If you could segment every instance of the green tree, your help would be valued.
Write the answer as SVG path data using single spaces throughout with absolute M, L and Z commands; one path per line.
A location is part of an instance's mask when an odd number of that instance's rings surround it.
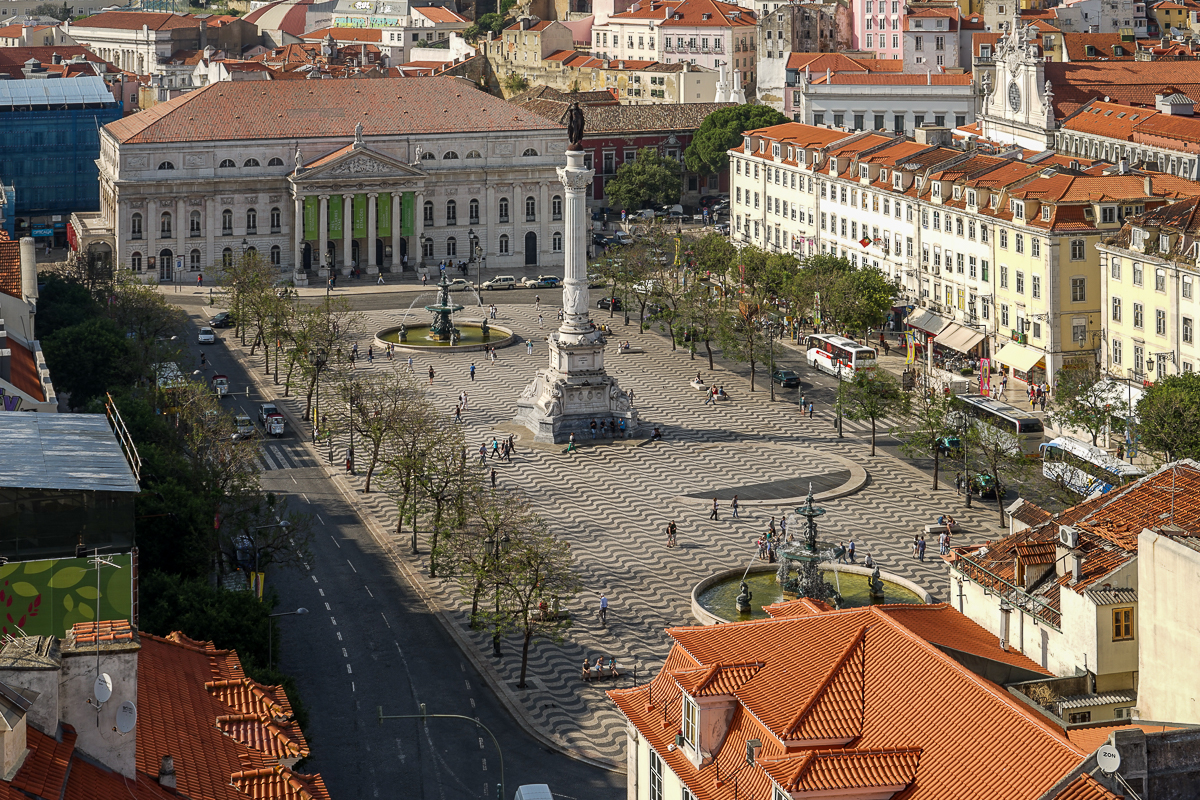
M 68 395 L 70 408 L 77 410 L 83 408 L 94 398 L 102 398 L 109 389 L 127 382 L 130 351 L 126 338 L 111 319 L 94 318 L 74 326 L 60 330 L 43 340 L 43 348 L 51 369 L 57 390 Z
M 1125 419 L 1129 416 L 1130 408 L 1119 387 L 1107 378 L 1097 369 L 1093 367 L 1082 369 L 1065 369 L 1058 372 L 1054 395 L 1047 408 L 1047 415 L 1054 424 L 1061 428 L 1086 431 L 1091 437 L 1092 446 L 1096 446 L 1100 435 L 1108 429 L 1114 419 L 1123 427 Z
M 634 211 L 648 205 L 669 205 L 678 203 L 682 189 L 682 169 L 678 160 L 661 156 L 656 148 L 646 147 L 638 151 L 636 157 L 632 162 L 626 160 L 618 169 L 616 175 L 605 183 L 605 194 L 614 207 Z
M 1025 456 L 1016 437 L 988 424 L 968 423 L 963 428 L 962 440 L 967 461 L 965 465 L 969 474 L 982 472 L 994 478 L 1000 524 L 1005 524 L 1004 499 L 1008 486 L 1031 479 L 1035 474 L 1036 460 Z M 960 412 L 951 411 L 949 423 L 953 425 L 953 420 Z M 972 466 L 980 467 L 972 470 Z
M 502 87 L 511 95 L 520 93 L 528 89 L 530 84 L 528 80 L 520 74 L 515 72 L 508 72 L 501 80 Z
M 901 388 L 898 379 L 889 372 L 881 368 L 857 370 L 851 380 L 840 382 L 838 388 L 838 402 L 844 417 L 856 421 L 869 420 L 871 424 L 871 456 L 876 454 L 876 429 L 878 421 L 889 416 L 907 414 L 910 398 Z
M 952 433 L 948 415 L 950 411 L 950 401 L 942 391 L 920 390 L 909 401 L 906 420 L 892 429 L 892 435 L 900 441 L 900 449 L 911 458 L 923 458 L 932 456 L 934 460 L 933 481 L 932 489 L 937 491 L 939 483 L 939 461 L 943 439 Z
M 76 280 L 65 279 L 59 275 L 42 273 L 38 279 L 40 284 L 38 306 L 36 318 L 36 336 L 44 341 L 58 331 L 99 316 L 102 312 L 102 308 L 86 287 Z
M 690 172 L 708 175 L 724 173 L 728 167 L 728 150 L 740 143 L 744 131 L 777 125 L 788 122 L 787 117 L 769 106 L 747 104 L 718 110 L 706 116 L 684 154 L 685 165 Z
M 710 371 L 715 368 L 712 345 L 727 311 L 730 296 L 727 290 L 728 276 L 738 257 L 736 248 L 722 235 L 711 232 L 691 243 L 691 268 L 687 286 L 680 298 L 677 315 L 679 327 L 689 343 L 689 349 L 694 355 L 697 343 L 705 345 Z
M 1200 459 L 1200 373 L 1186 372 L 1158 380 L 1148 388 L 1136 407 L 1137 425 L 1143 447 L 1161 454 L 1167 462 L 1185 458 Z
M 37 17 L 49 17 L 60 21 L 64 21 L 70 18 L 72 13 L 72 8 L 68 7 L 65 2 L 61 6 L 54 3 L 47 2 L 39 5 L 32 9 L 29 15 Z
M 838 288 L 838 295 L 843 303 L 840 313 L 840 318 L 846 330 L 855 332 L 862 331 L 865 337 L 869 329 L 882 326 L 898 292 L 897 282 L 889 277 L 876 267 L 861 267 L 843 275 Z

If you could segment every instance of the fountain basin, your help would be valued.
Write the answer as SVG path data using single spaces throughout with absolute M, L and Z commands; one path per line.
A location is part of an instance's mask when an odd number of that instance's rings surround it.
M 777 564 L 764 563 L 751 566 L 745 582 L 753 593 L 750 614 L 738 613 L 735 603 L 744 569 L 737 568 L 720 572 L 699 582 L 692 590 L 691 603 L 693 618 L 705 625 L 769 618 L 761 607 L 793 599 L 784 595 L 782 588 L 776 581 Z M 868 590 L 868 580 L 873 570 L 854 565 L 838 565 L 836 578 L 832 569 L 822 571 L 826 580 L 836 587 L 840 586 L 844 607 L 860 607 L 880 602 L 871 597 Z M 918 585 L 901 577 L 881 570 L 880 577 L 886 587 L 882 604 L 920 604 L 933 602 L 932 596 Z
M 481 325 L 477 322 L 455 322 L 455 326 L 461 334 L 457 344 L 438 340 L 430 325 L 406 325 L 407 341 L 401 342 L 399 338 L 400 326 L 386 328 L 376 333 L 375 340 L 379 346 L 393 345 L 397 349 L 419 351 L 451 349 L 464 352 L 481 351 L 493 348 L 503 348 L 516 342 L 518 338 L 511 329 L 492 324 L 488 325 L 488 333 L 485 337 L 481 331 Z

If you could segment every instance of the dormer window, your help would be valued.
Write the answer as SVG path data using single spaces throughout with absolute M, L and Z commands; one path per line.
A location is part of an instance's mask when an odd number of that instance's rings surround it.
M 869 178 L 869 167 L 866 165 L 860 165 L 860 178 Z
M 976 192 L 973 190 L 969 190 L 967 193 L 967 201 L 968 205 L 972 206 L 976 206 Z
M 1165 253 L 1170 250 L 1170 236 L 1166 234 L 1160 234 L 1159 239 L 1159 250 Z
M 1023 203 L 1010 199 L 1010 211 L 1013 215 L 1015 219 L 1024 219 L 1024 208 Z
M 895 189 L 900 189 L 902 185 L 902 173 L 898 172 L 893 173 L 893 185 Z
M 781 145 L 775 142 L 772 146 L 772 156 L 776 158 L 780 157 L 781 149 Z
M 1050 221 L 1051 217 L 1052 209 L 1049 205 L 1043 205 L 1041 209 L 1041 219 L 1044 221 Z
M 957 200 L 961 199 L 962 190 L 961 187 L 956 185 L 953 189 L 953 199 Z
M 747 152 L 752 152 L 752 142 L 751 138 L 747 136 L 748 137 L 744 137 L 744 150 Z
M 1131 242 L 1133 247 L 1139 249 L 1143 248 L 1146 240 L 1146 232 L 1142 229 L 1134 227 L 1131 232 Z
M 764 139 L 764 141 L 760 141 L 759 152 L 765 153 L 766 151 L 766 147 L 767 143 Z
M 932 193 L 934 197 L 940 199 L 941 195 L 941 186 L 940 182 L 935 181 L 932 187 Z
M 888 181 L 888 170 L 884 169 L 880 169 L 879 179 L 882 181 Z
M 698 750 L 699 707 L 695 700 L 685 692 L 682 696 L 682 723 L 681 732 L 686 743 L 694 750 Z

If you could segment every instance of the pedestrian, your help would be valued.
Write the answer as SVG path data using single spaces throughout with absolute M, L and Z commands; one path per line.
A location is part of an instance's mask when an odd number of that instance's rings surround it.
M 540 295 L 535 295 L 535 310 L 541 311 L 540 310 Z
M 599 618 L 602 624 L 606 624 L 606 620 L 608 605 L 608 601 L 605 595 L 602 593 L 600 597 L 599 610 Z
M 667 546 L 672 547 L 676 546 L 676 542 L 677 530 L 675 521 L 668 522 L 667 531 Z
M 806 412 L 806 400 L 805 396 L 801 393 L 799 400 L 799 407 L 801 411 L 802 415 Z
M 947 542 L 948 540 L 948 534 L 943 530 L 939 535 L 939 553 L 945 556 L 948 552 Z
M 769 541 L 773 539 L 775 535 L 776 529 L 775 517 L 772 515 L 769 521 L 767 535 Z
M 627 395 L 629 402 L 630 406 L 632 407 L 634 403 L 634 392 L 631 388 L 627 391 Z
M 407 360 L 407 365 L 410 373 L 414 371 L 414 361 L 413 356 L 410 355 Z
M 382 273 L 381 271 L 377 280 L 377 285 L 384 285 L 385 281 Z
M 498 357 L 497 352 L 494 346 L 490 350 L 490 355 L 492 363 L 494 364 L 498 361 Z
M 608 431 L 607 420 L 601 420 L 599 430 L 601 438 L 608 438 Z
M 533 344 L 532 340 L 527 340 L 527 355 L 532 356 L 533 354 Z
M 963 481 L 962 472 L 957 472 L 955 478 L 955 482 L 956 494 L 961 494 Z
M 597 423 L 595 419 L 591 419 L 590 426 L 591 437 L 594 441 L 596 439 L 597 427 Z
M 426 272 L 422 272 L 421 277 L 422 282 L 422 286 L 427 286 L 428 275 Z
M 739 516 L 738 512 L 739 506 L 738 495 L 735 494 L 730 503 L 731 513 L 732 517 L 736 520 Z
M 478 453 L 481 465 L 487 462 L 487 453 L 486 442 L 482 442 L 480 447 Z
M 369 346 L 367 355 L 369 364 L 373 364 L 373 346 Z
M 921 536 L 919 541 L 918 548 L 918 554 L 919 560 L 923 562 L 926 549 L 925 537 Z
M 454 418 L 454 422 L 460 424 L 462 423 L 462 409 L 461 405 L 457 405 L 455 411 Z
M 1042 393 L 1039 398 L 1040 410 L 1045 413 L 1047 399 L 1045 393 Z
M 476 366 L 472 361 L 469 368 L 469 375 L 472 382 L 475 380 Z
M 709 520 L 718 520 L 718 501 L 716 497 L 713 497 L 711 510 Z
M 352 457 L 348 456 L 345 461 L 346 469 L 347 473 L 352 475 L 354 474 L 353 461 Z
M 855 543 L 852 537 L 848 544 L 848 554 L 849 560 L 851 564 L 855 563 Z
M 627 438 L 626 433 L 626 421 L 622 418 L 619 423 L 620 427 L 620 438 L 623 439 Z
M 489 456 L 489 460 L 492 457 L 501 457 L 499 442 L 497 437 L 494 437 L 493 439 L 491 452 Z
M 355 360 L 356 354 L 353 350 L 349 354 L 349 362 L 352 367 L 353 367 Z
M 566 452 L 570 453 L 575 451 L 575 436 L 573 432 L 569 436 L 568 446 Z
M 716 389 L 715 387 L 711 387 L 706 394 L 706 399 L 703 405 L 714 404 L 715 406 Z
M 919 537 L 915 534 L 911 547 L 911 554 L 915 559 L 918 555 L 919 545 Z
M 207 368 L 206 356 L 204 352 L 200 352 L 200 366 L 202 370 Z
M 468 395 L 466 391 L 462 391 L 460 395 L 461 402 L 464 410 L 468 410 Z
M 428 369 L 428 381 L 430 386 L 434 381 L 435 371 L 431 364 Z
M 543 318 L 541 313 L 539 313 L 538 316 L 538 321 L 539 327 L 543 327 Z
M 198 287 L 203 287 L 203 275 L 202 273 L 198 273 L 197 278 L 197 283 Z
M 808 405 L 808 415 L 811 420 L 814 416 L 814 404 L 810 401 Z
M 510 454 L 516 452 L 515 447 L 515 440 L 514 436 L 510 434 L 508 438 L 508 449 Z M 511 457 L 509 460 L 511 461 Z
M 491 486 L 495 489 L 497 482 L 497 470 L 493 467 L 490 472 Z
M 836 549 L 837 556 L 836 563 L 841 564 L 846 563 L 846 557 L 847 547 L 844 541 L 840 543 L 840 547 Z

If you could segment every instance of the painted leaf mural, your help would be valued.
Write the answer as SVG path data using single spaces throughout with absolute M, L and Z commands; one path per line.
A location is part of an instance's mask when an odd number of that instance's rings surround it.
M 63 636 L 75 623 L 97 619 L 106 620 L 129 619 L 132 611 L 132 572 L 131 557 L 127 554 L 104 556 L 117 567 L 102 567 L 100 575 L 100 593 L 97 599 L 97 573 L 87 558 L 50 559 L 24 562 L 10 562 L 0 567 L 0 635 L 48 635 Z

